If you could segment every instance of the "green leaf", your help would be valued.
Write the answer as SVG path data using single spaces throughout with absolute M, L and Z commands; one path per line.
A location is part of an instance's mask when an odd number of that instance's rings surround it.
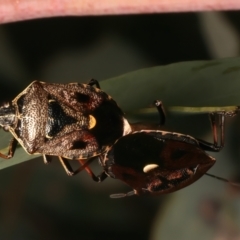
M 31 155 L 27 154 L 25 150 L 19 145 L 18 145 L 13 158 L 9 159 L 5 160 L 7 159 L 0 158 L 0 169 L 4 169 L 4 168 L 18 164 L 40 156 L 41 155 Z M 0 144 L 1 148 L 0 152 L 4 154 L 7 154 L 8 150 L 8 147 L 7 147 L 12 137 L 11 134 L 2 130 L 1 129 L 0 140 Z
M 163 101 L 164 106 L 170 111 L 193 113 L 206 112 L 214 110 L 223 109 L 230 106 L 231 109 L 240 104 L 240 96 L 239 92 L 240 86 L 240 58 L 233 58 L 231 59 L 225 59 L 209 61 L 199 61 L 176 63 L 165 66 L 161 66 L 143 69 L 125 74 L 124 75 L 109 79 L 101 82 L 101 88 L 115 99 L 119 106 L 127 113 L 137 111 L 141 109 L 149 114 L 157 110 L 152 109 L 149 113 L 145 108 L 149 107 L 156 99 Z M 28 155 L 20 146 L 16 152 L 14 157 L 9 160 L 1 160 L 0 169 L 37 157 L 34 155 Z M 0 145 L 7 144 L 6 135 L 1 133 L 0 138 Z
M 148 107 L 156 99 L 161 100 L 165 106 L 207 107 L 221 106 L 235 106 L 240 104 L 240 96 L 239 92 L 240 86 L 240 58 L 232 58 L 228 59 L 225 59 L 209 61 L 197 61 L 176 63 L 168 65 L 143 69 L 125 74 L 124 75 L 109 79 L 101 82 L 101 88 L 115 99 L 119 105 L 126 112 Z

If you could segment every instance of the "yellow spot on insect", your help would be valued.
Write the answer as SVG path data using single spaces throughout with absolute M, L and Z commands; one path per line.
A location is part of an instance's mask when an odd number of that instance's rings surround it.
M 89 115 L 89 127 L 87 128 L 91 129 L 95 127 L 96 123 L 96 119 L 91 115 Z
M 145 172 L 146 173 L 160 166 L 156 164 L 149 164 L 145 166 L 144 165 L 143 172 Z

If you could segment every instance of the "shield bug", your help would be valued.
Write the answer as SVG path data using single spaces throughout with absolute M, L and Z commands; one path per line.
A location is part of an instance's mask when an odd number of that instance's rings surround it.
M 144 194 L 155 195 L 173 192 L 189 185 L 196 181 L 205 174 L 214 164 L 216 160 L 204 151 L 210 151 L 217 152 L 221 150 L 224 144 L 224 122 L 226 116 L 234 116 L 236 112 L 215 112 L 209 114 L 213 132 L 214 143 L 210 143 L 203 140 L 197 139 L 191 136 L 173 132 L 169 132 L 157 130 L 146 130 L 136 131 L 120 138 L 116 142 L 103 158 L 100 156 L 100 163 L 105 171 L 97 177 L 91 172 L 90 174 L 94 180 L 102 181 L 108 176 L 122 181 L 134 189 L 127 194 L 113 194 L 112 197 L 121 197 L 133 195 L 140 195 Z M 156 105 L 161 116 L 164 113 L 161 107 L 161 102 L 156 101 Z M 220 141 L 218 138 L 218 126 L 220 129 Z M 165 119 L 164 116 L 160 119 Z
M 45 164 L 49 162 L 48 156 L 58 156 L 62 164 L 68 175 L 73 175 L 74 173 L 66 160 L 83 159 L 88 159 L 101 154 L 107 150 L 119 138 L 130 132 L 131 128 L 122 111 L 111 97 L 101 90 L 97 80 L 92 80 L 87 84 L 74 83 L 64 84 L 56 84 L 37 81 L 34 81 L 11 102 L 0 106 L 0 126 L 5 130 L 10 132 L 14 137 L 10 143 L 7 155 L 0 153 L 1 158 L 10 159 L 13 155 L 18 141 L 28 154 L 43 154 Z

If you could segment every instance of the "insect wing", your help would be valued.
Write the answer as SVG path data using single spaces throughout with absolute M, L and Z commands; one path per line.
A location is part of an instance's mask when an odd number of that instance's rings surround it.
M 188 143 L 186 140 L 187 135 L 180 135 L 178 139 L 175 133 L 169 133 L 170 135 L 166 137 L 166 132 L 158 131 L 141 131 L 125 136 L 119 139 L 107 155 L 105 163 L 110 176 L 120 179 L 135 189 L 138 194 L 147 193 L 158 194 L 172 192 L 184 187 L 190 184 L 198 179 L 215 163 L 215 159 L 206 154 L 197 144 L 197 140 L 192 142 L 191 136 Z

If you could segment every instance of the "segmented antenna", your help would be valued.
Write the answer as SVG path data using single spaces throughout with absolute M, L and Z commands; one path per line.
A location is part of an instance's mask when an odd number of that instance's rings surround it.
M 221 181 L 223 181 L 230 184 L 231 185 L 235 187 L 239 187 L 240 189 L 240 183 L 233 182 L 227 179 L 217 176 L 207 173 L 204 174 L 213 178 L 217 179 Z
M 224 182 L 228 183 L 233 186 L 236 187 L 240 188 L 240 183 L 233 182 L 227 179 L 217 176 L 214 175 L 209 173 L 205 173 L 205 175 L 206 175 L 213 178 L 217 179 Z M 133 191 L 128 192 L 126 193 L 122 193 L 112 194 L 111 193 L 110 198 L 120 198 L 127 197 L 131 196 L 136 195 L 136 191 L 135 190 Z

